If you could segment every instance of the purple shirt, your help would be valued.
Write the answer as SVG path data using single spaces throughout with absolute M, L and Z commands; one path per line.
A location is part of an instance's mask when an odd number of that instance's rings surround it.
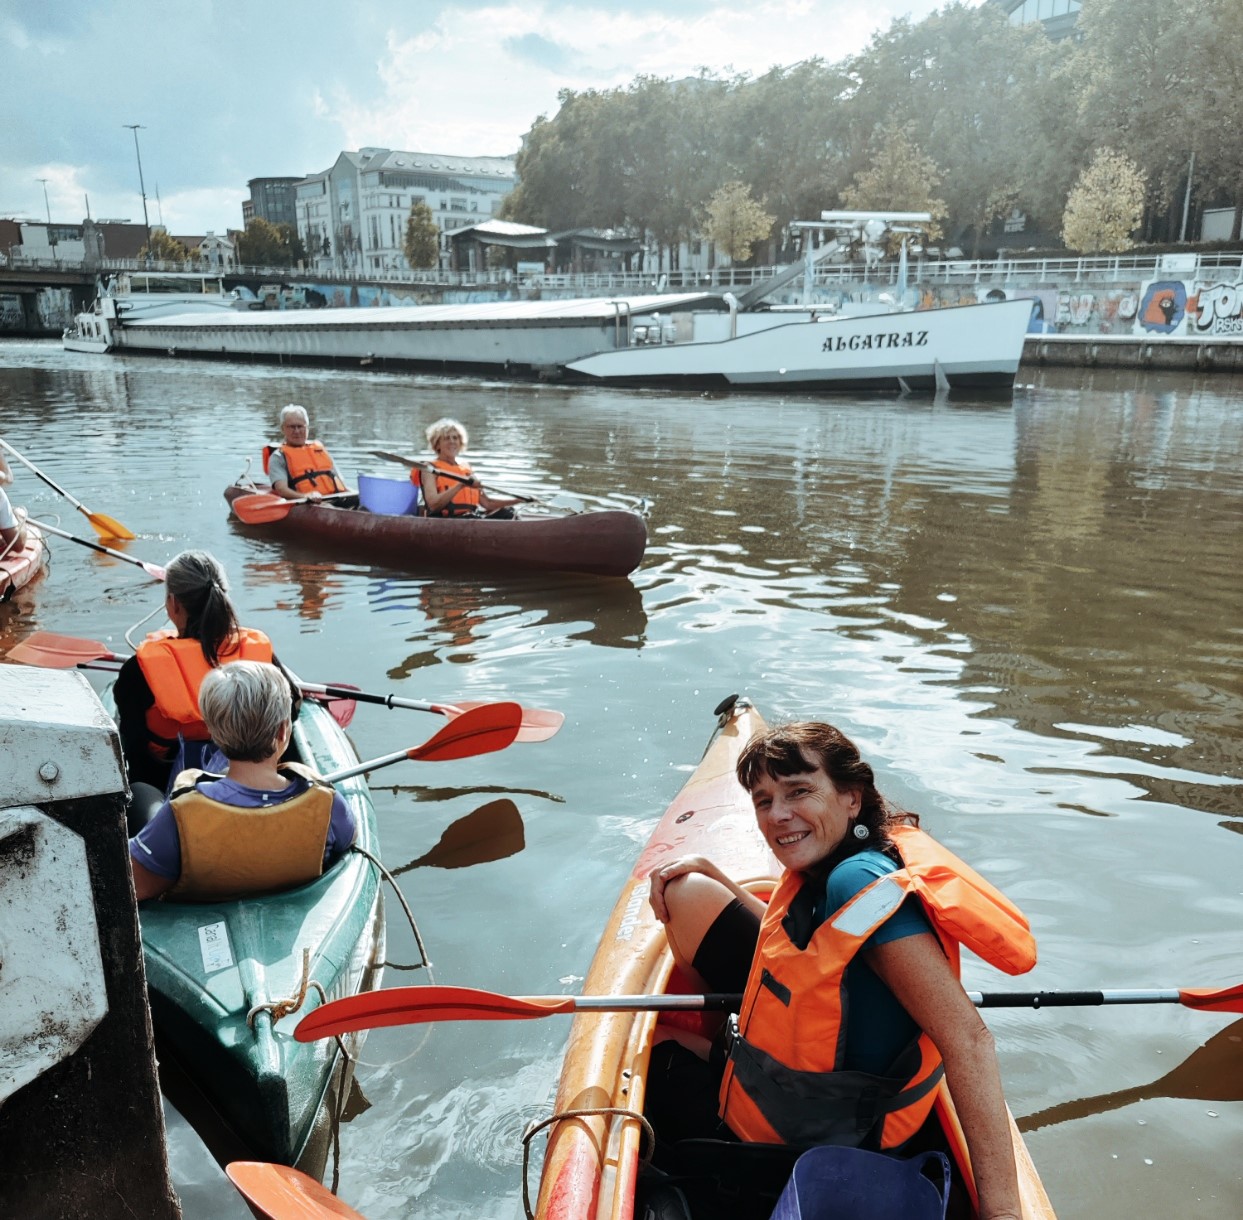
M 170 803 L 166 801 L 147 825 L 129 840 L 129 851 L 132 859 L 154 874 L 175 881 L 180 877 L 181 865 L 179 830 Z M 275 807 L 305 792 L 310 785 L 303 776 L 295 776 L 287 788 L 278 792 L 265 791 L 244 786 L 226 778 L 199 781 L 195 786 L 200 793 L 218 801 L 241 808 Z M 325 870 L 349 849 L 356 835 L 356 823 L 349 806 L 339 793 L 334 792 L 331 814 L 324 855 Z

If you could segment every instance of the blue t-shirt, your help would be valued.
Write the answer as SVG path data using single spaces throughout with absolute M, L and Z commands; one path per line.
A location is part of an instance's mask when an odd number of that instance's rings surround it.
M 870 948 L 933 930 L 919 898 L 909 894 L 897 911 L 871 935 L 847 968 L 844 981 L 848 1006 L 843 1069 L 885 1074 L 902 1051 L 921 1031 L 887 986 L 862 959 L 862 954 Z M 881 877 L 897 871 L 898 865 L 880 850 L 865 850 L 845 859 L 833 869 L 827 881 L 824 905 L 816 913 L 819 923 L 850 901 L 855 895 Z
M 171 804 L 166 801 L 148 824 L 129 840 L 129 851 L 132 858 L 153 874 L 176 881 L 180 877 L 181 865 L 180 836 Z M 310 784 L 304 776 L 295 776 L 287 788 L 277 793 L 248 787 L 226 778 L 201 780 L 195 785 L 199 792 L 217 801 L 242 808 L 275 807 L 305 792 Z M 356 835 L 356 823 L 349 806 L 339 793 L 334 792 L 329 826 L 324 855 L 325 870 L 348 850 Z

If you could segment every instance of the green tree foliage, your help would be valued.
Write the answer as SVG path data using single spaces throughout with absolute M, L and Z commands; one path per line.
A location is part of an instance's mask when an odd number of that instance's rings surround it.
M 1070 193 L 1063 220 L 1062 237 L 1069 249 L 1085 253 L 1120 252 L 1133 246 L 1132 235 L 1143 219 L 1146 177 L 1129 157 L 1108 148 L 1099 150 Z
M 411 269 L 435 267 L 438 263 L 440 230 L 434 221 L 432 210 L 426 202 L 416 200 L 411 206 L 406 225 L 403 243 L 403 253 Z
M 294 264 L 304 261 L 306 257 L 305 247 L 294 225 L 282 221 L 276 227 L 282 243 L 288 251 L 290 262 Z
M 296 261 L 288 239 L 291 226 L 276 226 L 258 216 L 248 222 L 244 233 L 238 240 L 238 262 L 248 266 L 290 266 Z
M 922 226 L 926 239 L 935 240 L 942 235 L 941 225 L 947 213 L 946 203 L 936 195 L 941 182 L 941 174 L 934 160 L 923 153 L 913 140 L 910 126 L 891 124 L 877 132 L 875 150 L 868 167 L 856 173 L 853 183 L 842 192 L 842 202 L 847 209 L 858 210 L 926 211 L 932 214 L 933 222 Z
M 703 227 L 704 235 L 713 242 L 734 262 L 743 262 L 750 258 L 754 244 L 766 238 L 770 233 L 774 220 L 752 196 L 749 186 L 739 181 L 731 181 L 718 188 L 706 205 Z
M 173 238 L 163 228 L 156 228 L 151 230 L 148 242 L 141 247 L 137 257 L 141 260 L 150 259 L 168 262 L 185 262 L 191 257 L 190 252 L 185 245 Z

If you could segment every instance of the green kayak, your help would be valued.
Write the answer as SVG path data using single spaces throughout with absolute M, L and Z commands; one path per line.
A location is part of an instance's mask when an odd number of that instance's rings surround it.
M 194 1123 L 218 1157 L 246 1157 L 302 1167 L 319 1176 L 327 1149 L 326 1130 L 350 1080 L 349 1066 L 336 1041 L 297 1043 L 292 1032 L 303 1010 L 320 1002 L 315 983 L 330 1000 L 378 987 L 384 948 L 383 904 L 377 867 L 359 852 L 350 852 L 322 877 L 307 885 L 272 895 L 220 903 L 145 902 L 139 907 L 146 973 L 162 1083 L 179 1110 Z M 294 729 L 294 742 L 302 761 L 324 774 L 354 764 L 358 757 L 340 727 L 323 707 L 307 699 Z M 358 828 L 356 845 L 378 856 L 375 813 L 365 780 L 358 776 L 336 785 L 353 810 Z M 263 1006 L 296 1000 L 304 984 L 304 956 L 309 955 L 309 988 L 303 1008 L 282 1016 Z M 351 1057 L 362 1038 L 352 1035 L 342 1040 Z

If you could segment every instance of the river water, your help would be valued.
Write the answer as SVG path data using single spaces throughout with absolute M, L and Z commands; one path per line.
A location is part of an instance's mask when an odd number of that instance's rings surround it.
M 305 678 L 436 700 L 512 698 L 567 714 L 557 737 L 482 758 L 378 771 L 374 787 L 386 864 L 400 872 L 439 981 L 519 994 L 575 990 L 639 847 L 705 745 L 721 697 L 745 691 L 769 718 L 829 717 L 862 743 L 886 793 L 1020 902 L 1039 936 L 1040 963 L 1023 988 L 1222 987 L 1240 979 L 1243 912 L 1243 628 L 1243 415 L 1228 381 L 1029 372 L 1011 401 L 691 396 L 64 354 L 56 343 L 0 342 L 0 433 L 94 510 L 112 514 L 141 535 L 129 552 L 157 564 L 190 545 L 211 550 L 227 564 L 244 621 L 270 633 L 282 657 Z M 1170 1006 L 990 1011 L 1009 1097 L 1060 1216 L 1111 1220 L 1148 1216 L 1237 1217 L 1243 1210 L 1243 1019 Z M 277 409 L 301 401 L 344 472 L 402 473 L 368 455 L 375 448 L 418 455 L 425 424 L 448 413 L 469 425 L 475 466 L 499 486 L 556 495 L 562 505 L 646 502 L 650 549 L 633 579 L 444 577 L 289 552 L 229 522 L 221 492 L 274 433 Z M 550 1108 L 568 1021 L 552 1020 L 379 1031 L 367 1040 L 359 1080 L 370 1107 L 342 1128 L 341 1195 L 371 1218 L 520 1216 L 520 1131 Z M 88 636 L 124 650 L 124 632 L 162 600 L 140 570 L 58 541 L 49 573 L 0 611 L 0 652 L 33 629 Z M 456 819 L 503 797 L 517 805 L 524 829 L 502 858 L 450 870 L 417 863 Z M 349 732 L 366 758 L 418 743 L 438 727 L 430 717 L 361 705 Z M 183 1167 L 188 1216 L 239 1215 L 227 1187 Z M 14 499 L 88 537 L 87 522 L 21 469 Z M 412 935 L 389 903 L 390 961 L 414 961 Z M 983 989 L 1014 986 L 976 962 L 967 981 Z M 417 981 L 394 968 L 389 985 Z

